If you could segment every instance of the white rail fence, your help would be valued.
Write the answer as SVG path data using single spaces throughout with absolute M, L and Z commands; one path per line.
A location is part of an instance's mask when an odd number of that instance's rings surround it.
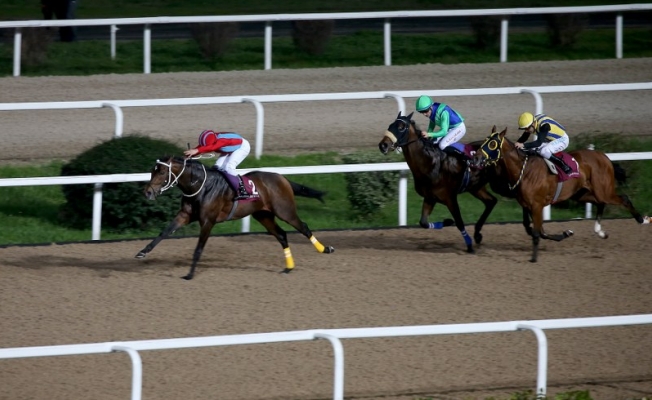
M 379 19 L 384 20 L 383 31 L 384 65 L 391 65 L 392 54 L 391 43 L 391 20 L 399 18 L 419 18 L 430 17 L 434 18 L 488 16 L 502 16 L 500 43 L 500 62 L 507 62 L 509 16 L 523 15 L 562 14 L 569 13 L 617 13 L 615 21 L 616 38 L 615 40 L 616 58 L 622 58 L 623 50 L 623 13 L 652 10 L 652 4 L 625 4 L 620 5 L 561 7 L 494 9 L 450 10 L 394 11 L 386 12 L 333 13 L 287 14 L 218 16 L 161 17 L 110 19 L 44 20 L 12 21 L 0 21 L 0 28 L 14 28 L 13 76 L 20 76 L 21 68 L 21 58 L 22 28 L 33 27 L 92 26 L 110 26 L 111 48 L 111 57 L 115 58 L 115 45 L 117 25 L 144 25 L 143 36 L 143 72 L 147 74 L 151 73 L 151 26 L 155 24 L 225 22 L 264 22 L 264 70 L 272 69 L 272 22 L 277 21 L 322 20 L 346 20 Z
M 178 349 L 221 346 L 244 345 L 287 342 L 308 341 L 319 339 L 328 340 L 334 349 L 333 400 L 344 400 L 344 350 L 342 339 L 354 339 L 488 333 L 512 332 L 528 330 L 535 334 L 538 349 L 537 356 L 536 391 L 538 395 L 545 396 L 547 389 L 548 346 L 545 330 L 642 325 L 652 324 L 652 314 L 641 315 L 597 317 L 566 319 L 533 320 L 416 326 L 309 330 L 266 333 L 168 339 L 47 346 L 10 348 L 0 349 L 0 359 L 99 354 L 118 352 L 125 352 L 129 355 L 132 365 L 132 379 L 131 400 L 140 400 L 142 396 L 142 360 L 138 351 Z
M 49 177 L 15 178 L 8 178 L 0 179 L 0 187 L 38 186 L 45 185 L 90 184 L 94 184 L 92 226 L 92 240 L 101 240 L 102 192 L 103 184 L 108 183 L 137 182 L 146 182 L 150 180 L 150 173 L 137 173 L 135 174 L 120 174 L 85 176 Z M 400 171 L 400 176 L 398 184 L 398 226 L 407 226 L 407 208 L 408 182 L 409 168 L 405 162 L 396 162 L 394 163 L 377 163 L 333 165 L 286 167 L 273 167 L 255 168 L 259 170 L 273 172 L 285 175 L 298 175 L 388 171 Z M 608 153 L 607 156 L 613 161 L 642 160 L 652 160 L 652 152 L 631 152 L 629 153 Z M 250 216 L 242 219 L 242 232 L 250 232 Z M 590 204 L 587 204 L 585 218 L 591 218 Z M 254 169 L 239 169 L 238 173 L 246 173 Z M 545 219 L 550 220 L 549 205 L 548 212 L 544 214 Z
M 109 107 L 113 109 L 116 119 L 114 137 L 121 137 L 123 132 L 124 120 L 122 108 L 131 107 L 176 106 L 249 103 L 253 104 L 256 111 L 255 156 L 258 160 L 263 153 L 264 133 L 264 110 L 263 103 L 311 101 L 325 101 L 379 99 L 393 98 L 397 103 L 398 110 L 405 114 L 406 107 L 404 98 L 415 98 L 421 95 L 425 94 L 439 98 L 453 96 L 501 95 L 520 94 L 531 94 L 535 101 L 535 113 L 543 113 L 543 100 L 541 94 L 610 91 L 652 90 L 652 82 L 633 83 L 577 85 L 555 86 L 509 87 L 461 89 L 391 91 L 324 93 L 290 94 L 276 95 L 230 96 L 162 99 L 114 100 L 55 102 L 38 102 L 0 103 L 0 111 L 13 111 L 59 109 L 95 109 Z

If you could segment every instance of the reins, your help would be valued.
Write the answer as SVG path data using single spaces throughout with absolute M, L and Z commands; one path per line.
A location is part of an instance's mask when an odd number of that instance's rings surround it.
M 522 166 L 517 182 L 513 185 L 511 185 L 508 181 L 508 186 L 509 190 L 514 190 L 521 182 L 523 178 L 526 165 L 528 161 L 529 155 L 526 154 L 525 159 Z
M 179 179 L 185 171 L 187 159 L 184 158 L 183 167 L 178 175 L 173 173 L 172 168 L 172 159 L 171 157 L 169 165 L 159 160 L 155 161 L 159 164 L 168 167 L 168 177 L 167 182 L 160 190 L 161 193 L 177 185 Z M 204 165 L 200 163 L 204 172 L 204 179 L 200 187 L 197 191 L 192 194 L 187 194 L 182 191 L 183 196 L 192 197 L 198 194 L 203 188 L 206 182 L 207 178 L 207 173 Z M 174 177 L 174 179 L 171 178 Z

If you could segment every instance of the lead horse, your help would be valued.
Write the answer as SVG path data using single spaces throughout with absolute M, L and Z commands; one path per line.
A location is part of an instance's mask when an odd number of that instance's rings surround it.
M 477 151 L 473 162 L 476 167 L 493 166 L 496 177 L 507 182 L 523 209 L 523 224 L 528 235 L 532 237 L 533 248 L 530 262 L 536 262 L 538 257 L 538 246 L 540 238 L 560 241 L 572 236 L 573 232 L 569 230 L 553 235 L 545 233 L 543 229 L 543 207 L 569 199 L 595 204 L 597 209 L 594 230 L 599 237 L 607 239 L 608 235 L 601 227 L 601 220 L 606 205 L 618 205 L 626 208 L 639 224 L 650 224 L 650 217 L 643 217 L 635 208 L 627 195 L 617 195 L 616 190 L 616 183 L 614 166 L 606 154 L 596 150 L 580 149 L 568 153 L 577 163 L 575 177 L 570 179 L 560 178 L 550 170 L 544 158 L 516 148 L 513 143 L 505 137 L 507 128 L 499 133 L 494 125 L 491 133 Z
M 468 192 L 484 204 L 485 208 L 475 225 L 474 237 L 476 244 L 480 244 L 482 240 L 481 230 L 487 218 L 497 203 L 497 199 L 485 188 L 491 176 L 487 171 L 469 168 L 463 161 L 457 158 L 448 156 L 429 140 L 422 138 L 421 133 L 412 119 L 413 113 L 403 116 L 400 111 L 394 122 L 390 124 L 379 144 L 379 149 L 386 156 L 390 150 L 400 149 L 412 173 L 416 191 L 423 198 L 421 214 L 419 225 L 424 228 L 438 229 L 451 224 L 450 220 L 440 223 L 429 223 L 428 219 L 437 203 L 442 203 L 447 206 L 454 219 L 454 223 L 464 238 L 468 253 L 474 253 L 473 242 L 466 231 L 458 203 L 458 195 L 463 192 Z M 501 188 L 497 188 L 497 193 L 508 196 L 508 192 Z
M 192 279 L 204 247 L 214 225 L 221 222 L 240 219 L 251 215 L 267 229 L 281 244 L 285 255 L 286 267 L 282 272 L 289 273 L 295 268 L 286 233 L 276 222 L 276 216 L 293 227 L 311 241 L 319 253 L 333 253 L 335 248 L 322 245 L 314 236 L 307 224 L 300 219 L 296 210 L 295 195 L 321 200 L 325 193 L 290 181 L 280 174 L 270 172 L 254 171 L 246 174 L 254 193 L 258 195 L 258 199 L 251 201 L 233 201 L 235 193 L 221 172 L 206 168 L 202 163 L 189 159 L 169 156 L 156 161 L 151 174 L 151 178 L 144 191 L 146 198 L 153 200 L 166 190 L 176 186 L 183 192 L 181 208 L 167 227 L 151 242 L 137 254 L 135 258 L 143 258 L 161 241 L 182 226 L 198 220 L 200 227 L 200 235 L 194 252 L 190 272 L 182 278 L 188 280 Z

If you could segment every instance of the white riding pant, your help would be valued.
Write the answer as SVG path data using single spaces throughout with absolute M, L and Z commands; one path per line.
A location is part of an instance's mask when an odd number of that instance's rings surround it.
M 439 140 L 438 143 L 439 148 L 442 150 L 446 147 L 461 140 L 464 136 L 466 132 L 466 125 L 462 122 L 456 127 L 449 129 L 446 135 Z
M 564 150 L 568 147 L 569 143 L 569 138 L 567 134 L 561 137 L 550 142 L 545 143 L 538 147 L 537 150 L 542 157 L 549 159 L 551 155 Z
M 250 152 L 250 146 L 249 142 L 244 138 L 240 148 L 231 153 L 221 155 L 215 162 L 215 167 L 220 170 L 224 171 L 232 175 L 237 176 L 236 168 L 248 155 Z

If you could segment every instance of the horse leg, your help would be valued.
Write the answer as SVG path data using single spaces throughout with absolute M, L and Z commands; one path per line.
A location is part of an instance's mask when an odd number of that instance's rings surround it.
M 454 218 L 455 224 L 462 236 L 464 240 L 467 247 L 467 253 L 475 253 L 473 247 L 473 243 L 471 238 L 466 231 L 464 223 L 461 214 L 459 206 L 457 199 L 455 195 L 449 200 L 447 205 L 449 210 Z
M 422 228 L 427 229 L 442 229 L 442 228 L 454 225 L 454 221 L 450 219 L 445 219 L 444 221 L 440 221 L 429 223 L 428 219 L 434 208 L 437 202 L 433 200 L 427 200 L 424 198 L 422 205 L 422 209 L 419 224 Z
M 599 203 L 595 205 L 597 209 L 596 214 L 596 219 L 594 225 L 594 231 L 599 237 L 605 239 L 609 237 L 608 233 L 602 230 L 601 225 L 601 219 L 605 208 L 605 204 Z
M 293 212 L 286 213 L 278 212 L 277 217 L 293 227 L 307 238 L 308 238 L 315 248 L 319 253 L 325 253 L 327 254 L 332 253 L 336 250 L 331 246 L 325 246 L 318 240 L 316 238 L 306 223 L 301 220 L 298 216 L 296 210 Z
M 174 233 L 177 229 L 189 223 L 190 221 L 190 215 L 182 209 L 177 215 L 165 229 L 153 240 L 144 248 L 138 252 L 135 258 L 144 258 L 147 254 L 153 250 L 155 246 L 170 235 Z
M 532 252 L 532 256 L 529 262 L 537 262 L 538 254 L 538 247 L 543 226 L 543 212 L 542 207 L 533 208 L 531 215 L 532 219 L 532 225 L 531 232 L 533 248 Z
M 276 238 L 282 247 L 285 255 L 286 268 L 281 272 L 286 274 L 291 272 L 295 267 L 294 259 L 293 259 L 287 238 L 287 233 L 278 225 L 274 219 L 274 214 L 268 211 L 258 211 L 251 215 L 265 227 L 268 232 Z
M 525 229 L 526 233 L 530 236 L 532 236 L 532 228 L 531 224 L 530 211 L 524 207 L 522 209 L 522 223 Z
M 211 231 L 214 225 L 214 222 L 208 220 L 208 219 L 201 224 L 200 235 L 195 249 L 193 255 L 192 265 L 188 274 L 182 277 L 183 279 L 187 280 L 191 280 L 194 276 L 197 264 L 200 258 Z
M 481 244 L 483 237 L 481 233 L 481 230 L 487 219 L 490 214 L 496 205 L 497 201 L 496 197 L 490 193 L 484 188 L 482 188 L 476 192 L 471 194 L 483 202 L 485 208 L 482 214 L 476 223 L 474 229 L 474 238 L 477 245 Z

